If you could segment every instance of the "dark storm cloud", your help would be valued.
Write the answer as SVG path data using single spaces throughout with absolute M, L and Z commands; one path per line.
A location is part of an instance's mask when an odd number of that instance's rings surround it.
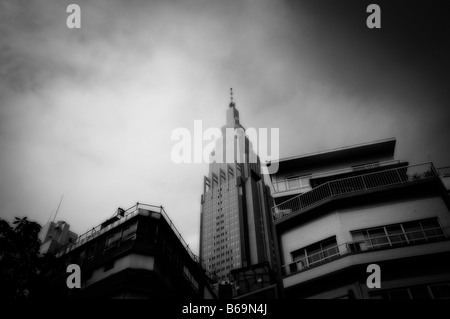
M 381 6 L 382 26 L 381 30 L 371 30 L 366 27 L 368 1 L 287 1 L 283 23 L 284 27 L 271 42 L 281 54 L 275 56 L 284 58 L 284 67 L 279 74 L 273 74 L 282 85 L 272 85 L 266 88 L 262 107 L 276 107 L 283 115 L 290 114 L 290 120 L 281 119 L 277 122 L 288 131 L 285 137 L 295 135 L 302 136 L 301 129 L 289 129 L 294 114 L 299 127 L 320 138 L 314 142 L 310 139 L 302 141 L 307 147 L 317 149 L 367 140 L 396 136 L 400 144 L 401 155 L 407 158 L 413 148 L 420 148 L 425 153 L 436 145 L 444 146 L 449 130 L 448 121 L 450 112 L 448 107 L 449 97 L 448 89 L 449 59 L 448 23 L 442 5 L 418 5 L 414 2 L 388 1 L 376 2 Z M 440 165 L 449 160 L 449 153 L 442 147 Z M 313 100 L 318 100 L 318 105 L 312 110 Z M 297 152 L 294 148 L 284 145 L 292 150 L 291 156 Z M 259 82 L 267 83 L 268 76 Z M 420 160 L 416 151 L 413 158 Z

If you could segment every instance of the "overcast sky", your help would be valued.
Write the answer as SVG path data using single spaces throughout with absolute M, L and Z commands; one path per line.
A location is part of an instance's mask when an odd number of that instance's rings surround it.
M 244 127 L 280 128 L 280 156 L 286 157 L 393 137 L 397 138 L 396 158 L 414 163 L 432 160 L 438 167 L 450 165 L 449 57 L 450 53 L 448 19 L 441 5 L 418 6 L 409 1 L 271 1 L 267 0 L 239 1 L 183 0 L 121 1 L 0 0 L 0 217 L 12 220 L 14 216 L 26 216 L 44 225 L 55 212 L 62 193 L 64 197 L 57 219 L 69 222 L 72 230 L 80 234 L 111 216 L 118 207 L 128 208 L 138 202 L 162 205 L 193 250 L 198 253 L 200 206 L 203 176 L 208 171 L 208 164 L 175 164 L 171 159 L 171 151 L 176 142 L 171 140 L 172 130 L 181 127 L 193 130 L 194 120 L 203 120 L 203 128 L 224 126 L 230 86 L 234 88 L 236 104 Z M 66 7 L 74 2 L 81 6 L 81 29 L 68 29 Z M 372 2 L 381 6 L 381 29 L 368 29 L 366 8 Z

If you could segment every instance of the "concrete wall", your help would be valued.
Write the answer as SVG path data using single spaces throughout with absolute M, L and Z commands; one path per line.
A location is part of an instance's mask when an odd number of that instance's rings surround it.
M 340 298 L 345 299 L 350 299 L 347 297 L 350 289 L 353 293 L 353 296 L 358 299 L 360 299 L 364 297 L 362 293 L 360 288 L 357 283 L 351 283 L 353 284 L 345 285 L 343 286 L 338 288 L 327 291 L 323 293 L 307 297 L 306 299 L 336 299 Z
M 316 220 L 305 223 L 282 234 L 280 242 L 281 248 L 282 265 L 287 264 L 292 262 L 291 252 L 297 249 L 307 246 L 340 233 L 339 215 L 335 212 L 333 212 L 316 219 Z
M 437 217 L 440 222 L 442 227 L 450 227 L 450 214 L 442 198 L 437 196 L 431 197 L 392 201 L 333 211 L 316 219 L 300 225 L 280 235 L 282 248 L 281 254 L 283 258 L 282 264 L 287 264 L 293 261 L 290 252 L 317 242 L 332 236 L 336 236 L 337 244 L 342 244 L 353 240 L 350 231 L 367 228 L 380 226 L 433 217 Z
M 154 257 L 150 256 L 146 256 L 137 254 L 130 254 L 125 256 L 114 261 L 114 266 L 110 269 L 104 272 L 104 267 L 95 270 L 90 278 L 86 282 L 86 286 L 87 286 L 103 279 L 111 275 L 119 272 L 125 269 L 129 268 L 134 269 L 138 269 L 153 270 L 154 266 Z M 84 282 L 83 278 L 80 279 Z

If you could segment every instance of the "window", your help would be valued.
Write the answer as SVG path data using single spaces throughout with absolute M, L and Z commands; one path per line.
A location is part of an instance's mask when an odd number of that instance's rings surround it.
M 439 299 L 450 299 L 450 285 L 448 284 L 443 284 L 439 285 L 431 286 L 430 289 L 432 293 L 434 298 Z
M 221 169 L 220 170 L 220 181 L 221 185 L 224 185 L 226 182 L 226 176 L 225 172 Z
M 405 223 L 403 226 L 407 235 L 408 241 L 415 242 L 423 240 L 425 237 L 421 226 L 420 223 L 416 222 L 408 222 L 410 223 Z
M 370 293 L 370 298 L 373 299 L 450 299 L 450 283 L 442 283 L 444 284 L 427 285 L 408 287 L 374 292 Z
M 295 189 L 309 187 L 310 185 L 309 181 L 311 177 L 311 174 L 305 174 L 307 175 L 302 175 L 292 176 L 286 177 L 287 188 L 288 190 L 293 189 Z M 277 186 L 285 187 L 280 184 Z M 278 190 L 281 191 L 281 189 Z
M 121 232 L 120 232 L 113 234 L 114 235 L 108 237 L 105 244 L 105 250 L 110 249 L 114 247 L 118 246 L 121 236 Z
M 228 172 L 229 176 L 234 176 L 234 171 L 232 167 L 230 166 L 228 166 Z
M 415 287 L 409 288 L 410 294 L 413 300 L 414 299 L 430 299 L 430 295 L 428 290 L 426 286 L 417 286 L 419 287 Z
M 394 245 L 400 244 L 404 242 L 405 242 L 406 238 L 403 232 L 401 225 L 391 225 L 393 226 L 388 226 L 386 227 L 386 231 L 389 237 L 391 244 Z
M 134 223 L 134 224 L 130 226 L 123 230 L 122 235 L 122 241 L 131 240 L 135 239 L 136 237 L 137 223 Z
M 433 237 L 434 238 L 440 238 L 444 236 L 445 238 L 445 235 L 437 219 L 430 219 L 428 220 L 424 220 L 420 222 L 422 228 L 426 237 L 429 238 Z
M 389 295 L 390 299 L 411 299 L 409 293 L 407 289 L 400 289 L 398 290 L 394 290 L 390 292 L 389 291 Z
M 80 252 L 79 255 L 78 259 L 80 264 L 80 266 L 82 266 L 86 255 L 86 251 L 84 250 Z
M 293 176 L 291 177 L 287 177 L 286 180 L 288 184 L 288 189 L 293 189 L 300 188 L 301 186 L 299 176 Z
M 408 240 L 413 241 L 420 241 L 432 239 L 445 237 L 442 229 L 439 224 L 437 219 L 430 219 L 426 220 L 421 220 L 423 221 L 405 223 L 403 227 L 407 233 Z
M 389 245 L 388 237 L 386 237 L 385 229 L 383 228 L 375 228 L 377 229 L 368 230 L 366 235 L 366 239 L 368 239 L 370 243 L 371 246 L 378 248 L 380 248 L 384 246 Z
M 88 260 L 93 258 L 95 253 L 96 247 L 98 245 L 94 244 L 88 248 L 86 253 L 86 257 Z
M 304 268 L 312 266 L 321 262 L 327 261 L 338 256 L 339 256 L 339 250 L 337 246 L 336 237 L 334 236 L 327 239 L 308 246 L 297 250 L 291 253 L 293 261 L 297 263 L 291 264 L 291 272 L 294 271 L 300 270 Z
M 120 246 L 120 242 L 123 242 L 129 240 L 134 240 L 136 237 L 137 223 L 133 223 L 135 224 L 129 226 L 121 231 L 118 232 L 110 236 L 106 239 L 105 245 L 104 252 L 106 252 L 110 249 Z
M 352 234 L 354 242 L 350 244 L 350 250 L 355 252 L 358 251 L 370 249 L 380 249 L 412 244 L 422 243 L 437 240 L 445 239 L 446 237 L 436 217 L 431 219 L 421 220 L 396 224 L 373 228 L 355 231 Z
M 351 166 L 354 171 L 358 171 L 368 169 L 379 167 L 379 162 L 372 162 L 370 163 L 362 164 Z

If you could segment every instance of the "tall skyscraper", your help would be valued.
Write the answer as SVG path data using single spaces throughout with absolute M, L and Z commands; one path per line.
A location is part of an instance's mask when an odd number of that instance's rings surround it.
M 269 202 L 270 198 L 270 190 L 264 183 L 261 173 L 261 167 L 259 158 L 253 150 L 251 142 L 245 134 L 245 130 L 239 120 L 239 113 L 233 100 L 233 94 L 231 90 L 231 101 L 226 112 L 226 125 L 222 127 L 222 136 L 216 140 L 215 148 L 211 154 L 211 157 L 208 176 L 204 176 L 204 188 L 201 200 L 201 218 L 200 255 L 203 267 L 218 276 L 220 281 L 228 281 L 230 270 L 249 266 L 264 262 L 271 263 L 273 254 L 272 250 Z

